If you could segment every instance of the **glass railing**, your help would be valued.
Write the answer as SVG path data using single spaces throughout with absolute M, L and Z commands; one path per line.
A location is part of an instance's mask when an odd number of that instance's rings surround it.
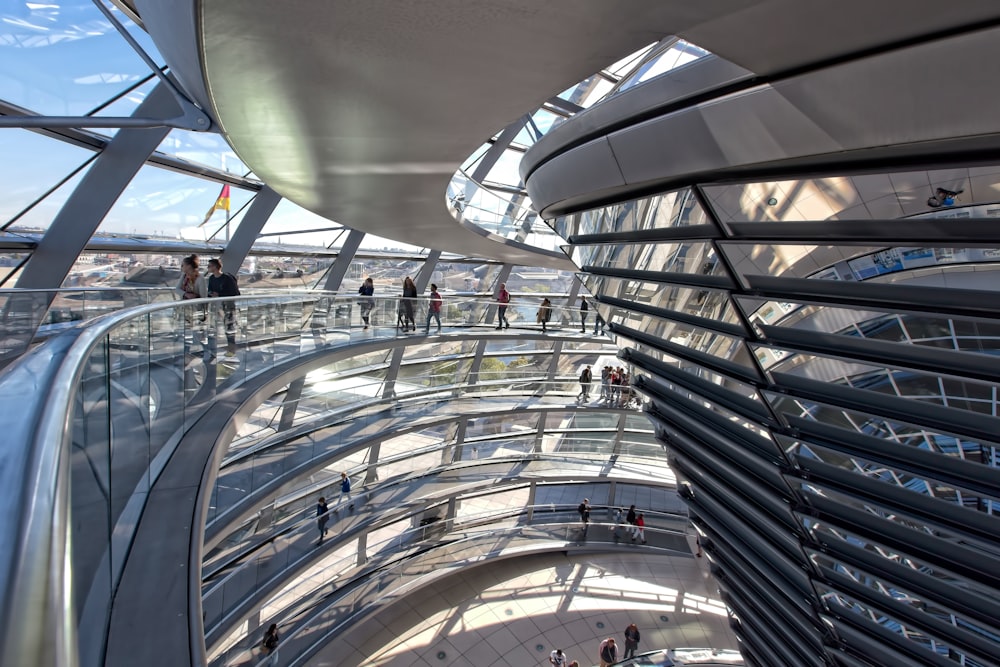
M 490 452 L 491 440 L 479 440 L 463 445 L 445 442 L 390 456 L 379 456 L 375 464 L 367 465 L 367 450 L 361 456 L 340 458 L 335 465 L 327 460 L 295 473 L 296 477 L 308 475 L 309 482 L 293 492 L 287 492 L 288 480 L 277 480 L 273 488 L 280 488 L 283 495 L 276 501 L 273 496 L 255 499 L 250 493 L 242 497 L 250 506 L 228 508 L 221 518 L 221 529 L 230 517 L 226 538 L 215 536 L 211 541 L 219 544 L 206 554 L 202 567 L 207 578 L 234 566 L 254 549 L 267 542 L 271 555 L 278 548 L 272 538 L 294 529 L 308 519 L 318 497 L 337 497 L 339 493 L 339 471 L 345 472 L 354 482 L 354 494 L 363 499 L 366 506 L 375 503 L 376 494 L 391 494 L 392 500 L 402 502 L 415 480 L 421 480 L 436 489 L 443 484 L 433 475 L 454 465 L 461 464 L 461 470 L 451 472 L 445 485 L 493 483 L 511 476 L 526 479 L 551 477 L 564 478 L 568 475 L 597 476 L 602 470 L 615 476 L 627 487 L 632 479 L 640 478 L 647 484 L 674 485 L 675 478 L 660 450 L 651 446 L 640 456 L 619 453 L 613 437 L 589 439 L 570 436 L 545 438 L 536 451 L 535 433 L 516 443 L 507 440 Z M 254 518 L 248 523 L 243 519 L 249 512 Z M 266 511 L 260 507 L 267 501 Z
M 506 549 L 522 549 L 529 545 L 538 549 L 565 549 L 567 544 L 605 545 L 610 549 L 630 541 L 626 525 L 596 519 L 606 508 L 596 507 L 586 533 L 582 529 L 573 504 L 544 504 L 492 510 L 455 519 L 404 527 L 382 540 L 368 543 L 361 558 L 353 541 L 316 567 L 307 576 L 289 583 L 262 604 L 261 626 L 277 622 L 282 629 L 282 653 L 301 661 L 332 632 L 342 630 L 358 617 L 371 611 L 371 606 L 404 596 L 408 589 L 484 558 L 501 555 Z M 686 515 L 647 513 L 646 547 L 687 553 Z M 209 652 L 210 665 L 263 664 L 253 651 L 254 638 L 234 633 Z M 419 512 L 393 521 L 411 523 L 423 513 Z
M 294 529 L 268 540 L 267 545 L 204 584 L 203 613 L 206 632 L 210 646 L 215 636 L 273 596 L 280 596 L 276 591 L 293 587 L 302 592 L 298 574 L 304 571 L 314 572 L 316 561 L 322 561 L 322 573 L 313 581 L 329 581 L 342 577 L 343 572 L 331 568 L 324 560 L 347 540 L 354 539 L 361 533 L 376 534 L 387 526 L 402 527 L 400 522 L 416 524 L 432 505 L 440 513 L 451 497 L 447 492 L 434 495 L 421 494 L 418 481 L 433 487 L 432 479 L 418 478 L 409 485 L 383 489 L 364 501 L 356 498 L 355 510 L 347 511 L 346 506 L 330 511 L 329 529 L 333 536 L 317 546 L 314 509 Z M 536 482 L 546 485 L 546 491 L 552 494 L 558 471 L 553 462 L 550 481 L 543 477 L 533 478 L 534 471 L 526 471 L 524 479 L 511 479 L 498 486 L 482 480 L 477 489 L 470 480 L 455 497 L 460 504 L 463 497 L 474 498 L 475 505 L 494 504 L 502 507 L 480 516 L 479 520 L 496 515 L 508 516 L 512 510 L 502 505 L 508 498 L 491 503 L 490 496 L 503 496 L 518 487 L 526 488 Z M 688 519 L 681 501 L 674 496 L 674 509 L 670 512 L 646 512 L 647 524 L 653 527 L 682 530 Z M 381 558 L 410 544 L 408 537 L 397 543 L 390 540 L 379 546 L 369 541 L 366 558 L 370 560 Z M 596 477 L 601 467 L 595 464 L 590 471 L 580 464 L 572 470 L 579 478 Z M 562 507 L 550 505 L 539 506 L 546 513 L 575 511 L 576 503 Z M 586 493 L 607 493 L 608 483 L 588 483 Z M 343 560 L 350 567 L 356 566 L 357 552 Z M 467 528 L 476 517 L 464 517 L 458 523 Z M 594 519 L 607 510 L 603 507 L 594 507 Z M 447 485 L 438 484 L 436 488 L 457 486 L 461 480 L 457 479 Z M 297 604 L 297 599 L 287 599 L 288 604 Z M 387 505 L 378 503 L 390 499 Z
M 247 295 L 242 297 L 145 305 L 122 310 L 123 304 L 95 296 L 88 314 L 101 316 L 86 327 L 73 327 L 35 347 L 35 352 L 13 363 L 4 383 L 20 378 L 21 386 L 5 385 L 9 421 L 40 426 L 18 443 L 35 442 L 32 461 L 25 460 L 5 505 L 54 543 L 67 539 L 65 519 L 58 509 L 69 487 L 59 484 L 60 475 L 72 476 L 70 509 L 73 525 L 87 526 L 87 539 L 72 540 L 73 585 L 71 594 L 55 585 L 45 594 L 56 599 L 52 607 L 75 612 L 81 635 L 105 637 L 110 609 L 147 496 L 184 432 L 211 407 L 216 394 L 300 357 L 344 346 L 408 336 L 400 326 L 401 298 L 283 292 L 280 296 Z M 445 296 L 440 316 L 443 333 L 491 324 L 497 305 L 485 300 Z M 8 295 L 5 304 L 12 337 L 31 328 L 15 325 L 50 305 L 49 296 Z M 576 309 L 553 305 L 549 325 L 557 329 L 578 321 Z M 413 301 L 418 335 L 427 319 L 427 298 Z M 9 568 L 6 589 L 14 585 L 13 576 L 34 582 L 41 575 Z M 21 544 L 25 538 L 12 523 L 8 544 Z M 48 500 L 25 504 L 24 497 L 47 492 Z M 51 634 L 33 645 L 36 650 L 46 651 Z M 28 569 L 45 566 L 24 558 L 19 565 Z M 516 309 L 537 309 L 540 298 L 529 306 L 524 298 Z M 135 298 L 163 298 L 162 289 Z M 369 320 L 366 328 L 362 322 L 362 310 Z M 32 657 L 22 664 L 40 664 Z M 66 452 L 74 453 L 67 467 Z M 511 319 L 512 327 L 526 324 Z
M 487 382 L 482 385 L 446 387 L 447 402 L 433 396 L 409 397 L 345 410 L 333 421 L 321 417 L 318 425 L 307 424 L 238 451 L 222 464 L 213 493 L 205 539 L 212 547 L 204 562 L 210 572 L 225 559 L 285 528 L 289 519 L 312 503 L 317 495 L 328 495 L 339 483 L 339 471 L 347 472 L 352 479 L 387 479 L 424 470 L 442 461 L 486 461 L 516 455 L 520 457 L 536 455 L 581 456 L 604 461 L 617 455 L 619 468 L 630 460 L 632 474 L 647 475 L 658 466 L 666 467 L 661 448 L 647 433 L 646 441 L 629 441 L 628 436 L 640 437 L 643 432 L 624 431 L 622 443 L 617 443 L 617 415 L 607 414 L 615 426 L 595 438 L 593 423 L 567 425 L 538 439 L 538 426 L 487 436 L 467 436 L 464 442 L 439 441 L 426 446 L 405 446 L 401 452 L 381 442 L 414 429 L 431 431 L 454 421 L 511 412 L 536 415 L 555 407 L 582 405 L 575 400 L 580 388 L 577 382 L 530 382 L 527 394 L 516 391 L 506 382 Z M 290 493 L 290 480 L 307 477 L 311 482 Z M 298 464 L 288 467 L 283 460 L 290 455 Z M 357 426 L 366 421 L 369 427 L 359 434 Z M 590 405 L 590 410 L 600 410 L 600 403 Z M 230 531 L 224 539 L 218 535 L 221 530 Z M 275 499 L 275 489 L 280 489 L 280 497 Z M 534 399 L 525 404 L 525 395 Z
M 173 301 L 173 290 L 166 288 L 103 288 L 66 288 L 43 290 L 0 289 L 0 310 L 3 318 L 0 324 L 0 365 L 6 364 L 22 355 L 33 345 L 67 329 L 94 318 L 136 306 Z
M 368 387 L 353 385 L 358 394 L 355 401 L 330 414 L 314 416 L 323 425 L 307 428 L 308 423 L 299 425 L 305 432 L 301 437 L 294 431 L 259 440 L 253 445 L 246 444 L 231 454 L 220 469 L 208 516 L 209 524 L 261 490 L 287 484 L 287 477 L 321 474 L 323 469 L 353 450 L 368 447 L 393 433 L 452 421 L 461 416 L 475 417 L 509 411 L 522 411 L 532 406 L 588 406 L 592 409 L 637 409 L 638 405 L 601 405 L 599 383 L 592 385 L 590 402 L 579 401 L 580 385 L 576 378 L 563 378 L 551 381 L 531 376 L 490 379 L 480 372 L 479 382 L 418 388 L 395 385 L 391 397 L 360 398 L 367 394 L 384 394 L 388 391 L 383 382 L 371 383 Z M 573 448 L 592 456 L 614 444 L 613 436 L 601 443 L 587 443 L 584 439 L 552 438 L 544 447 Z M 473 442 L 463 448 L 457 456 L 478 457 L 480 446 L 485 456 L 487 445 Z M 533 398 L 530 405 L 525 403 L 525 397 Z

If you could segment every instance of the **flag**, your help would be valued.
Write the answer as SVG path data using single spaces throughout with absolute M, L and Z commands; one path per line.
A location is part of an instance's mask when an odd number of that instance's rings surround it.
M 200 227 L 207 223 L 215 211 L 220 209 L 229 212 L 230 210 L 230 188 L 229 184 L 225 184 L 222 188 L 221 192 L 217 200 L 207 213 L 203 222 L 198 226 Z

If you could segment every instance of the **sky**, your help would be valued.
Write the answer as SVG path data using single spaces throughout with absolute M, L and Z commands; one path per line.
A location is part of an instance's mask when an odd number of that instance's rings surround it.
M 91 115 L 120 117 L 130 115 L 158 82 L 142 58 L 127 44 L 110 21 L 91 0 L 35 2 L 0 0 L 0 100 L 43 115 L 70 116 Z M 5 185 L 5 197 L 0 200 L 0 225 L 20 215 L 13 228 L 45 229 L 85 173 L 94 152 L 23 129 L 0 128 L 0 178 Z M 217 211 L 207 225 L 200 224 L 220 193 L 219 183 L 147 165 L 142 168 L 102 222 L 97 233 L 137 234 L 201 240 L 224 237 L 225 212 Z M 157 150 L 165 154 L 242 176 L 252 173 L 220 135 L 173 130 Z M 268 233 L 335 227 L 334 223 L 283 199 L 262 232 Z M 156 64 L 164 61 L 150 38 L 114 6 L 104 3 L 110 12 L 127 29 Z M 490 211 L 505 210 L 491 195 L 468 198 L 466 217 L 479 217 L 486 227 L 497 218 Z M 508 151 L 491 171 L 487 180 L 518 185 L 517 167 L 521 153 Z M 291 235 L 281 240 L 296 244 L 327 245 L 338 236 L 334 231 Z M 253 192 L 231 188 L 231 234 L 242 218 L 240 212 L 250 200 Z M 695 56 L 679 51 L 643 74 L 643 79 Z M 366 237 L 362 247 L 413 250 L 417 248 L 377 237 Z M 540 110 L 535 116 L 536 125 L 544 134 L 558 118 L 549 112 Z M 516 141 L 526 145 L 532 139 L 523 131 Z M 116 130 L 94 129 L 96 133 L 111 137 Z M 628 58 L 608 69 L 627 67 Z M 50 193 L 49 188 L 66 179 L 65 183 Z M 446 193 L 442 193 L 442 205 L 446 206 Z

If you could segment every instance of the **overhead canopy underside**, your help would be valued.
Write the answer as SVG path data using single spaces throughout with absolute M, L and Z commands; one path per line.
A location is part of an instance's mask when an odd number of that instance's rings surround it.
M 496 2 L 363 0 L 316 2 L 272 2 L 268 0 L 208 0 L 181 10 L 164 0 L 139 0 L 137 6 L 157 44 L 201 42 L 201 71 L 195 72 L 190 61 L 170 63 L 190 92 L 211 108 L 226 137 L 245 163 L 276 192 L 305 208 L 344 225 L 409 244 L 523 264 L 571 268 L 571 264 L 478 233 L 460 225 L 446 205 L 446 187 L 459 165 L 493 134 L 553 96 L 638 49 L 675 33 L 756 73 L 773 72 L 984 19 L 996 11 L 992 1 L 972 0 L 954 2 L 945 16 L 926 0 L 891 0 L 874 7 L 856 0 L 838 3 L 791 0 L 706 0 L 697 3 L 639 0 L 615 4 L 604 0 L 509 0 Z M 891 14 L 893 21 L 870 21 L 871 11 Z

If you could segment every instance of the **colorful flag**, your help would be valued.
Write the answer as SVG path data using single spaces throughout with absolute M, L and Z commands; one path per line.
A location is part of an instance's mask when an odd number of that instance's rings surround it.
M 207 213 L 203 222 L 198 226 L 200 227 L 207 223 L 216 210 L 220 210 L 230 211 L 230 188 L 229 184 L 225 184 L 222 188 L 221 192 L 217 200 Z

